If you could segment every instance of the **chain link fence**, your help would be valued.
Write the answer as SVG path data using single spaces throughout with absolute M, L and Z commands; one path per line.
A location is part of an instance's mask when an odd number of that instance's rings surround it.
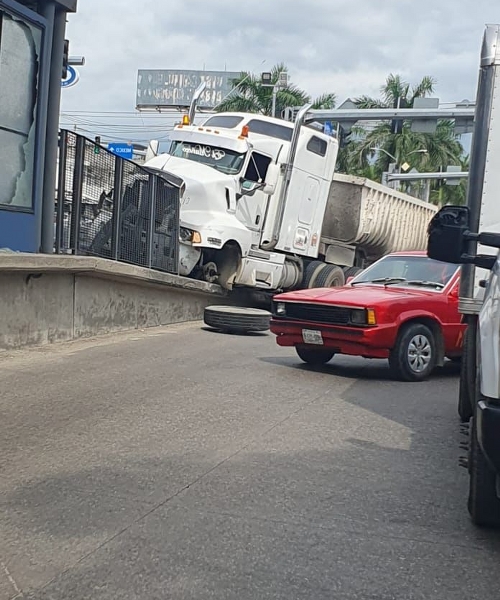
M 117 156 L 83 136 L 62 129 L 60 136 L 56 204 L 55 233 L 55 252 L 97 256 L 178 274 L 180 182 L 168 179 L 166 174 L 150 171 L 133 162 Z

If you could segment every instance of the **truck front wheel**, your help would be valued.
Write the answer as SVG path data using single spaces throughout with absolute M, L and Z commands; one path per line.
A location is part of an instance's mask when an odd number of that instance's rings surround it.
M 471 421 L 470 432 L 469 477 L 469 488 L 468 509 L 472 520 L 475 525 L 485 527 L 496 527 L 500 526 L 500 501 L 497 495 L 496 480 L 496 475 L 490 467 L 482 451 L 477 438 L 476 420 L 474 416 Z
M 411 323 L 401 328 L 395 346 L 390 352 L 389 361 L 390 369 L 397 378 L 404 381 L 421 381 L 426 379 L 430 376 L 436 365 L 436 343 L 435 338 L 431 330 L 425 325 L 421 323 Z
M 323 365 L 329 362 L 334 356 L 334 352 L 324 349 L 310 348 L 302 346 L 296 346 L 296 351 L 298 355 L 305 363 L 313 365 Z

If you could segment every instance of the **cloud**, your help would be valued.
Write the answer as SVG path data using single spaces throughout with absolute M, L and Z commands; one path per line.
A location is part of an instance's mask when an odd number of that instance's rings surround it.
M 485 24 L 499 18 L 492 0 L 439 0 L 357 0 L 261 0 L 251 3 L 242 3 L 231 0 L 192 0 L 188 3 L 181 0 L 80 0 L 77 14 L 69 16 L 68 31 L 71 53 L 86 56 L 86 65 L 80 69 L 80 82 L 74 87 L 63 91 L 62 111 L 133 111 L 135 107 L 135 91 L 138 68 L 197 69 L 261 72 L 280 62 L 288 65 L 292 82 L 314 96 L 334 91 L 340 100 L 362 94 L 377 95 L 388 73 L 398 73 L 414 83 L 426 74 L 437 78 L 436 95 L 444 102 L 475 98 L 481 40 Z

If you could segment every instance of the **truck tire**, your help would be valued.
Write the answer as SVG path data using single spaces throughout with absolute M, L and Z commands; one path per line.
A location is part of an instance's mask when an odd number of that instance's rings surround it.
M 340 287 L 345 284 L 345 280 L 344 273 L 341 267 L 335 265 L 329 264 L 325 264 L 323 268 L 319 272 L 316 278 L 315 287 Z
M 397 337 L 396 344 L 390 353 L 389 360 L 390 369 L 397 379 L 410 382 L 422 381 L 426 379 L 430 376 L 436 365 L 437 351 L 437 347 L 434 335 L 430 329 L 421 323 L 414 322 L 402 327 Z
M 469 421 L 473 416 L 473 412 L 475 389 L 474 378 L 476 371 L 476 324 L 474 319 L 469 321 L 464 337 L 462 357 L 460 372 L 459 399 L 458 404 L 458 413 L 461 421 L 465 423 Z
M 232 333 L 237 333 L 260 332 L 269 330 L 270 324 L 271 313 L 265 310 L 253 308 L 226 306 L 210 306 L 205 308 L 204 313 L 204 323 L 212 328 L 223 332 Z
M 302 283 L 302 289 L 310 289 L 315 287 L 316 278 L 325 265 L 326 264 L 321 261 L 314 260 L 309 263 L 304 271 L 304 275 Z
M 315 365 L 323 365 L 330 361 L 333 357 L 335 353 L 331 351 L 323 349 L 312 348 L 308 348 L 303 346 L 296 346 L 296 351 L 301 360 L 308 364 Z
M 363 269 L 359 267 L 349 267 L 344 270 L 344 276 L 346 280 L 350 277 L 354 277 L 358 274 L 363 271 Z
M 474 416 L 471 421 L 470 432 L 469 477 L 469 486 L 468 509 L 472 522 L 476 525 L 482 527 L 500 527 L 500 501 L 497 495 L 496 488 L 496 475 L 490 467 L 482 451 L 477 439 L 476 420 Z

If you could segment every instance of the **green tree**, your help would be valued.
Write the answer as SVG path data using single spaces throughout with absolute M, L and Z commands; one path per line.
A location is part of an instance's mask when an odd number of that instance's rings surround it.
M 393 133 L 391 123 L 381 122 L 370 130 L 359 126 L 352 131 L 351 140 L 339 153 L 338 169 L 351 174 L 362 175 L 370 171 L 380 182 L 383 172 L 388 170 L 390 164 L 395 162 L 398 169 L 434 172 L 444 170 L 451 164 L 459 164 L 463 157 L 463 147 L 454 131 L 453 122 L 440 120 L 434 133 L 417 133 L 412 131 L 410 122 L 404 122 L 399 133 Z M 413 87 L 399 76 L 390 74 L 382 88 L 380 99 L 362 96 L 354 100 L 355 104 L 362 109 L 394 107 L 398 105 L 412 108 L 415 99 L 433 93 L 435 81 L 432 77 L 425 77 Z M 402 189 L 408 189 L 408 185 L 402 184 Z M 436 194 L 431 194 L 431 198 L 437 199 Z
M 232 81 L 233 91 L 227 98 L 220 103 L 216 109 L 219 112 L 231 111 L 257 113 L 271 116 L 273 88 L 262 85 L 261 76 L 246 72 L 242 72 L 239 77 Z M 311 101 L 310 96 L 303 90 L 294 85 L 290 84 L 276 92 L 276 116 L 280 115 L 285 108 L 290 107 L 301 106 Z M 332 92 L 322 95 L 313 101 L 313 107 L 327 109 L 335 107 L 336 97 Z M 273 84 L 277 83 L 281 72 L 289 72 L 285 64 L 281 63 L 274 66 L 271 71 Z

